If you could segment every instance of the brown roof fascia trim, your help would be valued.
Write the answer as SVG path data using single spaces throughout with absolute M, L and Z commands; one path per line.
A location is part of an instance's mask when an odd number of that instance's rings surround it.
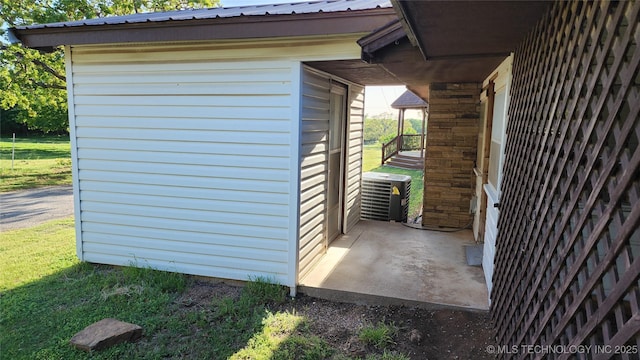
M 385 8 L 342 12 L 322 12 L 307 14 L 271 15 L 191 20 L 105 25 L 91 25 L 72 27 L 59 27 L 31 29 L 9 29 L 25 46 L 38 49 L 44 49 L 62 45 L 75 45 L 121 43 L 175 41 L 185 41 L 282 37 L 324 35 L 359 33 L 371 31 L 384 25 L 397 18 L 392 8 Z
M 408 12 L 402 0 L 391 0 L 392 5 L 397 14 L 400 21 L 402 23 L 406 33 L 409 40 L 413 46 L 417 46 L 424 60 L 427 60 L 427 56 L 424 48 L 424 44 L 419 40 L 415 33 L 415 24 L 413 24 Z M 405 3 L 408 0 L 404 0 Z
M 400 21 L 396 19 L 390 23 L 358 40 L 357 43 L 361 46 L 362 50 L 361 59 L 368 63 L 372 63 L 375 56 L 375 52 L 407 36 L 407 35 Z
M 502 57 L 506 58 L 512 53 L 508 52 L 500 52 L 498 53 L 493 53 L 471 54 L 461 54 L 457 55 L 439 56 L 430 57 L 429 59 L 430 61 L 451 60 L 463 60 L 474 59 L 491 58 Z

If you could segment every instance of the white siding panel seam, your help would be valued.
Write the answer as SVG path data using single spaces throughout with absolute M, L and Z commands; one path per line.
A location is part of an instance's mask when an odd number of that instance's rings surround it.
M 262 266 L 270 266 L 270 264 L 287 264 L 279 261 L 282 257 L 282 253 L 263 251 L 255 252 L 253 257 L 245 256 L 252 254 L 245 250 L 244 252 L 224 250 L 209 247 L 203 244 L 192 244 L 186 243 L 180 244 L 181 248 L 170 247 L 164 248 L 162 243 L 154 243 L 148 244 L 132 241 L 128 242 L 107 240 L 108 242 L 93 241 L 92 236 L 84 245 L 91 249 L 101 249 L 93 251 L 103 253 L 116 255 L 131 250 L 155 253 L 158 259 L 162 258 L 175 259 L 182 257 L 185 263 L 193 262 L 198 263 L 197 259 L 201 256 L 193 256 L 195 255 L 202 255 L 206 260 L 219 266 L 229 267 L 229 265 L 233 265 L 239 259 L 245 259 L 254 261 Z
M 290 135 L 288 132 L 262 132 L 248 131 L 244 132 L 228 131 L 201 131 L 197 129 L 193 130 L 153 129 L 136 129 L 136 131 L 129 131 L 128 129 L 106 128 L 79 127 L 76 134 L 80 138 L 93 138 L 145 140 L 158 140 L 188 142 L 223 143 L 230 143 L 252 145 L 250 144 L 279 145 L 289 145 Z
M 122 161 L 79 159 L 78 162 L 81 169 L 100 171 L 119 172 L 128 174 L 135 173 L 140 173 L 149 175 L 160 174 L 183 176 L 208 177 L 235 179 L 242 179 L 259 181 L 288 182 L 289 178 L 288 170 L 278 169 L 248 168 L 217 166 L 197 165 L 170 163 L 151 163 L 140 161 Z
M 317 233 L 316 238 L 310 238 L 308 242 L 304 244 L 301 244 L 300 253 L 300 257 L 301 261 L 308 257 L 309 254 L 314 252 L 314 247 L 321 246 L 322 246 L 322 237 L 323 237 L 322 233 Z
M 160 241 L 156 239 L 140 238 L 135 238 L 128 236 L 121 236 L 93 233 L 85 233 L 86 243 L 95 246 L 107 246 L 114 245 L 134 248 L 139 249 L 158 249 L 183 253 L 200 254 L 210 256 L 219 256 L 242 259 L 250 259 L 262 261 L 270 261 L 279 262 L 282 257 L 283 252 L 274 251 L 267 249 L 260 249 L 244 248 L 233 246 L 222 246 L 213 244 L 185 242 L 177 245 L 173 242 Z
M 127 266 L 132 265 L 150 267 L 161 270 L 221 278 L 226 279 L 245 279 L 260 276 L 264 276 L 265 272 L 243 269 L 218 267 L 214 264 L 208 263 L 204 265 L 189 263 L 183 263 L 172 261 L 152 259 L 143 259 L 134 255 L 133 253 L 113 255 L 109 255 L 98 253 L 88 253 L 86 257 L 85 261 L 97 263 Z M 271 273 L 275 281 L 282 283 L 286 282 L 286 274 Z
M 94 201 L 89 201 L 83 199 L 84 203 L 81 206 L 82 211 L 117 215 L 122 214 L 136 216 L 143 213 L 147 218 L 172 220 L 171 219 L 195 221 L 223 224 L 236 224 L 250 226 L 259 226 L 265 228 L 288 228 L 289 225 L 287 219 L 281 216 L 250 214 L 239 215 L 230 212 L 220 213 L 219 209 L 211 210 L 207 210 L 184 208 L 178 208 L 168 204 L 164 206 L 144 206 L 121 203 L 114 203 Z
M 195 256 L 189 253 L 151 249 L 142 249 L 132 248 L 128 246 L 100 246 L 96 244 L 87 243 L 86 245 L 93 251 L 88 251 L 89 253 L 115 256 L 129 255 L 132 261 L 139 260 L 143 262 L 156 260 L 187 265 L 199 265 L 204 266 L 208 265 L 223 268 L 239 270 L 249 270 L 259 272 L 275 274 L 287 274 L 287 267 L 286 263 L 281 263 L 261 261 L 252 259 L 240 259 L 225 257 Z
M 142 95 L 134 97 L 124 96 L 84 96 L 77 99 L 76 105 L 115 105 L 156 106 L 164 107 L 177 106 L 200 107 L 218 107 L 232 109 L 244 109 L 247 104 L 251 104 L 256 108 L 266 109 L 275 108 L 286 108 L 289 104 L 289 97 L 285 94 L 267 94 L 259 96 L 246 95 L 241 98 L 212 96 L 208 94 L 203 95 L 181 96 L 164 96 L 160 98 L 164 101 L 159 104 L 157 96 L 146 96 Z
M 216 234 L 203 232 L 198 232 L 186 230 L 176 230 L 145 228 L 141 229 L 135 226 L 116 224 L 105 224 L 87 221 L 83 226 L 83 230 L 87 235 L 92 234 L 95 236 L 103 235 L 107 237 L 114 236 L 120 236 L 127 238 L 132 236 L 139 239 L 148 239 L 156 241 L 161 240 L 171 241 L 177 244 L 181 244 L 184 239 L 188 239 L 190 243 L 199 243 L 213 245 L 236 247 L 240 249 L 260 249 L 283 252 L 287 251 L 288 246 L 286 240 L 274 241 L 268 241 L 255 237 L 248 237 L 233 235 Z
M 152 217 L 141 215 L 137 215 L 122 213 L 115 214 L 106 212 L 87 211 L 82 208 L 83 221 L 117 225 L 127 225 L 141 232 L 148 228 L 153 229 L 162 229 L 182 231 L 189 231 L 225 235 L 232 235 L 243 236 L 274 240 L 279 240 L 284 239 L 287 232 L 287 228 L 267 227 L 239 223 L 209 222 L 205 222 L 192 220 Z
M 117 161 L 125 161 L 149 163 L 182 164 L 212 166 L 219 166 L 243 168 L 256 168 L 288 170 L 288 158 L 284 157 L 261 157 L 264 161 L 255 165 L 255 157 L 243 155 L 226 155 L 197 154 L 174 152 L 167 152 L 160 154 L 156 152 L 144 151 L 140 151 L 132 152 L 124 150 L 90 149 L 80 149 L 78 152 L 79 159 L 88 160 Z
M 281 71 L 288 68 L 288 65 L 283 66 L 283 62 L 278 60 L 271 61 L 261 60 L 258 67 L 255 62 L 250 61 L 232 62 L 190 62 L 188 68 L 181 62 L 156 62 L 141 64 L 128 64 L 124 69 L 121 64 L 114 63 L 97 65 L 84 63 L 74 64 L 74 73 L 91 74 L 95 75 L 128 73 L 143 74 L 148 72 L 157 73 L 180 73 L 184 72 L 189 73 L 201 71 L 217 72 L 226 73 L 230 71 L 260 72 L 277 71 Z M 86 53 L 86 47 L 76 47 L 77 51 Z M 172 51 L 165 48 L 165 52 Z M 106 49 L 100 49 L 101 53 Z
M 251 198 L 255 192 L 257 196 L 264 194 L 280 194 L 285 197 L 288 192 L 288 183 L 281 181 L 243 180 L 234 179 L 216 178 L 192 176 L 173 175 L 155 174 L 152 176 L 133 175 L 129 173 L 99 170 L 80 170 L 78 174 L 81 184 L 87 181 L 92 181 L 96 183 L 103 182 L 111 184 L 130 185 L 136 185 L 141 186 L 146 185 L 183 187 L 190 188 L 200 188 L 206 190 L 224 190 L 233 191 L 235 196 L 239 199 L 244 199 Z
M 101 199 L 116 198 L 139 198 L 136 203 L 141 204 L 145 202 L 149 204 L 157 200 L 156 196 L 164 196 L 170 199 L 173 205 L 184 203 L 194 206 L 201 202 L 206 202 L 208 208 L 215 206 L 217 201 L 226 208 L 233 203 L 239 206 L 255 206 L 259 208 L 265 207 L 272 208 L 288 208 L 288 204 L 287 199 L 277 193 L 267 193 L 254 191 L 250 192 L 251 196 L 247 198 L 238 198 L 237 194 L 230 192 L 225 189 L 203 188 L 193 188 L 170 186 L 161 186 L 111 182 L 105 182 L 85 180 L 82 184 L 83 191 L 81 193 L 82 199 L 101 201 Z M 88 199 L 87 196 L 92 196 L 92 199 Z M 192 202 L 194 199 L 199 201 Z
M 221 208 L 225 208 L 228 213 L 266 215 L 279 217 L 288 215 L 288 204 L 282 204 L 278 205 L 270 203 L 263 203 L 239 201 L 193 198 L 177 197 L 172 195 L 167 197 L 170 201 L 171 206 L 168 208 L 177 209 L 211 211 L 215 211 Z M 148 206 L 153 207 L 157 206 L 157 198 L 154 196 L 143 195 L 128 193 L 104 192 L 82 190 L 82 200 L 91 203 L 99 203 L 125 205 Z
M 226 115 L 221 112 L 211 113 L 211 108 L 204 108 L 202 114 L 191 113 L 181 117 L 174 107 L 166 108 L 156 107 L 153 112 L 145 108 L 137 108 L 129 112 L 120 112 L 113 110 L 113 106 L 106 106 L 112 110 L 102 112 L 97 108 L 93 108 L 88 111 L 87 107 L 77 106 L 78 110 L 84 110 L 84 114 L 76 113 L 78 125 L 83 127 L 100 128 L 115 128 L 130 131 L 134 131 L 146 129 L 169 129 L 180 130 L 187 128 L 203 131 L 245 131 L 250 128 L 254 132 L 281 132 L 288 133 L 290 129 L 288 119 L 272 115 L 270 119 L 264 114 L 274 109 L 260 108 L 260 115 L 251 118 L 249 113 L 243 114 L 239 111 Z M 110 111 L 114 115 L 107 115 Z

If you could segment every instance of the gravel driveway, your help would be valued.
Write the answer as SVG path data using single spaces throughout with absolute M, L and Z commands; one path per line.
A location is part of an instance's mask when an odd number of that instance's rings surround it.
M 5 193 L 0 193 L 0 231 L 5 231 L 23 228 L 31 227 L 47 221 L 72 216 L 74 212 L 73 203 L 73 191 L 71 186 L 54 186 L 27 190 L 23 190 Z

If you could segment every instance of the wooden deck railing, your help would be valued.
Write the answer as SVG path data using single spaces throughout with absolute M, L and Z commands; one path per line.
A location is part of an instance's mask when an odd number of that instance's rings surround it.
M 387 143 L 382 145 L 382 153 L 381 164 L 383 164 L 389 159 L 395 155 L 400 151 L 422 150 L 422 135 L 418 134 L 402 134 L 395 137 Z
M 391 140 L 387 143 L 382 145 L 382 157 L 381 164 L 383 164 L 389 159 L 398 153 L 399 136 L 396 136 Z
M 401 143 L 400 151 L 406 151 L 421 150 L 422 146 L 421 141 L 423 135 L 417 134 L 404 134 L 400 136 L 401 140 L 400 145 Z

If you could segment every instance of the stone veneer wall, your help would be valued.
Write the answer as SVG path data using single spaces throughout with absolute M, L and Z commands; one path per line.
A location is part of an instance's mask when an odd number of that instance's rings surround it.
M 430 85 L 429 106 L 429 115 L 427 129 L 422 225 L 430 227 L 452 227 L 457 228 L 469 225 L 473 219 L 473 215 L 469 213 L 471 199 L 475 191 L 475 177 L 473 172 L 476 156 L 479 125 L 481 83 L 436 83 Z

